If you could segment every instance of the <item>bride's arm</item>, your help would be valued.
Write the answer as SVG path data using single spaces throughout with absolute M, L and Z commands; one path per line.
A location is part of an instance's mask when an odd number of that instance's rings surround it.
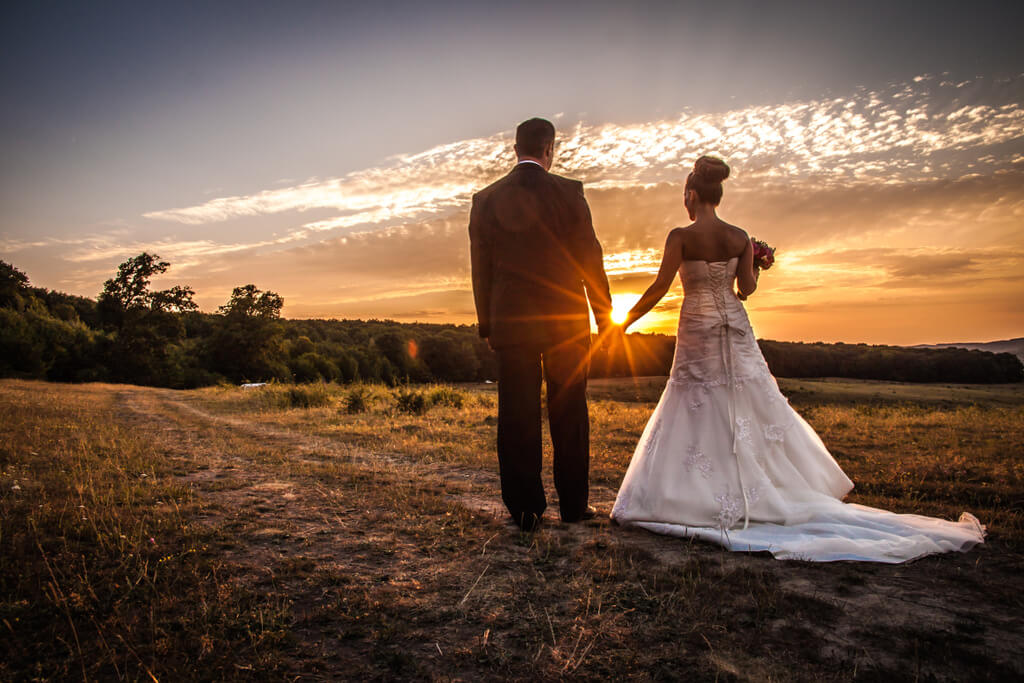
M 754 248 L 748 237 L 746 246 L 740 257 L 737 269 L 737 284 L 739 292 L 739 298 L 744 300 L 757 289 L 758 270 L 754 268 L 753 261 Z
M 683 234 L 681 229 L 675 229 L 669 233 L 665 246 L 662 262 L 655 280 L 631 309 L 622 325 L 623 331 L 652 309 L 670 288 L 682 261 L 683 241 Z

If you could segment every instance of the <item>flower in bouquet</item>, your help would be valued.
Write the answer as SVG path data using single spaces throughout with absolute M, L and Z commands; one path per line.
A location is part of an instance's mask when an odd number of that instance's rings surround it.
M 776 248 L 770 246 L 765 242 L 755 238 L 751 238 L 752 245 L 754 250 L 753 263 L 754 267 L 764 270 L 768 269 L 774 264 Z

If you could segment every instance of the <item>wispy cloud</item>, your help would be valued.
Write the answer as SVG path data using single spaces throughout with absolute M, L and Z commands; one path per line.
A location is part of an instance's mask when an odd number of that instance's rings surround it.
M 758 333 L 773 338 L 924 342 L 938 338 L 996 337 L 1024 325 L 1019 303 L 1024 240 L 1024 76 L 1002 81 L 979 79 L 956 82 L 926 76 L 879 91 L 860 90 L 838 97 L 704 114 L 685 112 L 672 118 L 628 126 L 580 123 L 561 126 L 555 171 L 584 180 L 614 293 L 643 292 L 658 268 L 667 231 L 688 221 L 681 203 L 681 185 L 696 155 L 717 152 L 734 166 L 721 215 L 779 247 L 778 262 L 749 303 Z M 129 225 L 74 239 L 0 239 L 0 251 L 27 258 L 42 252 L 61 253 L 60 286 L 92 293 L 120 261 L 145 249 L 173 262 L 173 277 L 194 286 L 204 310 L 223 303 L 233 286 L 251 281 L 284 295 L 289 316 L 383 317 L 473 322 L 466 228 L 470 194 L 508 171 L 512 158 L 510 131 L 389 158 L 382 165 L 335 178 L 283 181 L 253 194 L 218 197 L 189 206 L 145 213 L 145 228 L 158 239 L 145 240 Z M 643 323 L 647 330 L 673 331 L 682 289 L 678 285 Z M 955 331 L 968 323 L 978 330 L 976 336 Z M 938 314 L 939 298 L 950 310 Z
M 862 90 L 845 97 L 756 107 L 711 114 L 684 113 L 675 118 L 628 126 L 579 124 L 561 133 L 555 170 L 584 179 L 594 189 L 633 186 L 681 180 L 698 154 L 710 151 L 728 158 L 737 170 L 737 181 L 747 187 L 767 186 L 785 181 L 820 187 L 849 187 L 871 183 L 903 184 L 993 171 L 1021 163 L 1001 154 L 983 154 L 983 149 L 1020 141 L 1024 135 L 1024 77 L 996 84 L 981 80 L 956 83 L 925 77 L 881 91 Z M 504 173 L 509 165 L 512 141 L 509 132 L 493 136 L 450 143 L 416 154 L 393 157 L 388 164 L 336 178 L 315 179 L 286 188 L 270 189 L 244 196 L 221 197 L 193 206 L 145 213 L 145 218 L 201 224 L 254 215 L 332 209 L 339 215 L 295 226 L 304 237 L 312 232 L 400 222 L 445 214 L 464 206 L 472 192 Z M 994 103 L 976 102 L 972 89 L 987 88 Z

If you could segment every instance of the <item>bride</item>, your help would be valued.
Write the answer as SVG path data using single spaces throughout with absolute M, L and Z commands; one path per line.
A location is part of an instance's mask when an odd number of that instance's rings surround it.
M 666 294 L 678 270 L 684 289 L 674 358 L 667 386 L 636 447 L 610 516 L 620 524 L 665 534 L 709 540 L 735 551 L 770 551 L 777 558 L 819 561 L 854 560 L 899 563 L 937 552 L 965 550 L 983 541 L 984 527 L 970 513 L 963 513 L 957 523 L 840 502 L 853 486 L 812 428 L 789 406 L 765 363 L 741 300 L 756 291 L 758 278 L 751 241 L 744 231 L 721 220 L 715 213 L 730 168 L 719 159 L 705 156 L 698 159 L 685 184 L 684 203 L 693 225 L 670 231 L 657 278 L 628 314 L 622 331 L 645 314 Z

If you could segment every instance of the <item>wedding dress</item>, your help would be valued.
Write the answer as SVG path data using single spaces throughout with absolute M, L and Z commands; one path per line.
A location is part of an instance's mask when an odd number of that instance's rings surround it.
M 970 513 L 963 513 L 957 523 L 916 515 L 895 513 L 840 501 L 854 487 L 811 427 L 793 409 L 779 389 L 757 345 L 745 309 L 732 290 L 738 261 L 683 261 L 680 272 L 685 294 L 679 321 L 675 354 L 667 386 L 639 441 L 610 514 L 621 525 L 638 527 L 662 534 L 706 539 L 734 551 L 770 551 L 776 558 L 820 561 L 853 560 L 899 563 L 937 552 L 966 550 L 984 540 L 984 527 Z

